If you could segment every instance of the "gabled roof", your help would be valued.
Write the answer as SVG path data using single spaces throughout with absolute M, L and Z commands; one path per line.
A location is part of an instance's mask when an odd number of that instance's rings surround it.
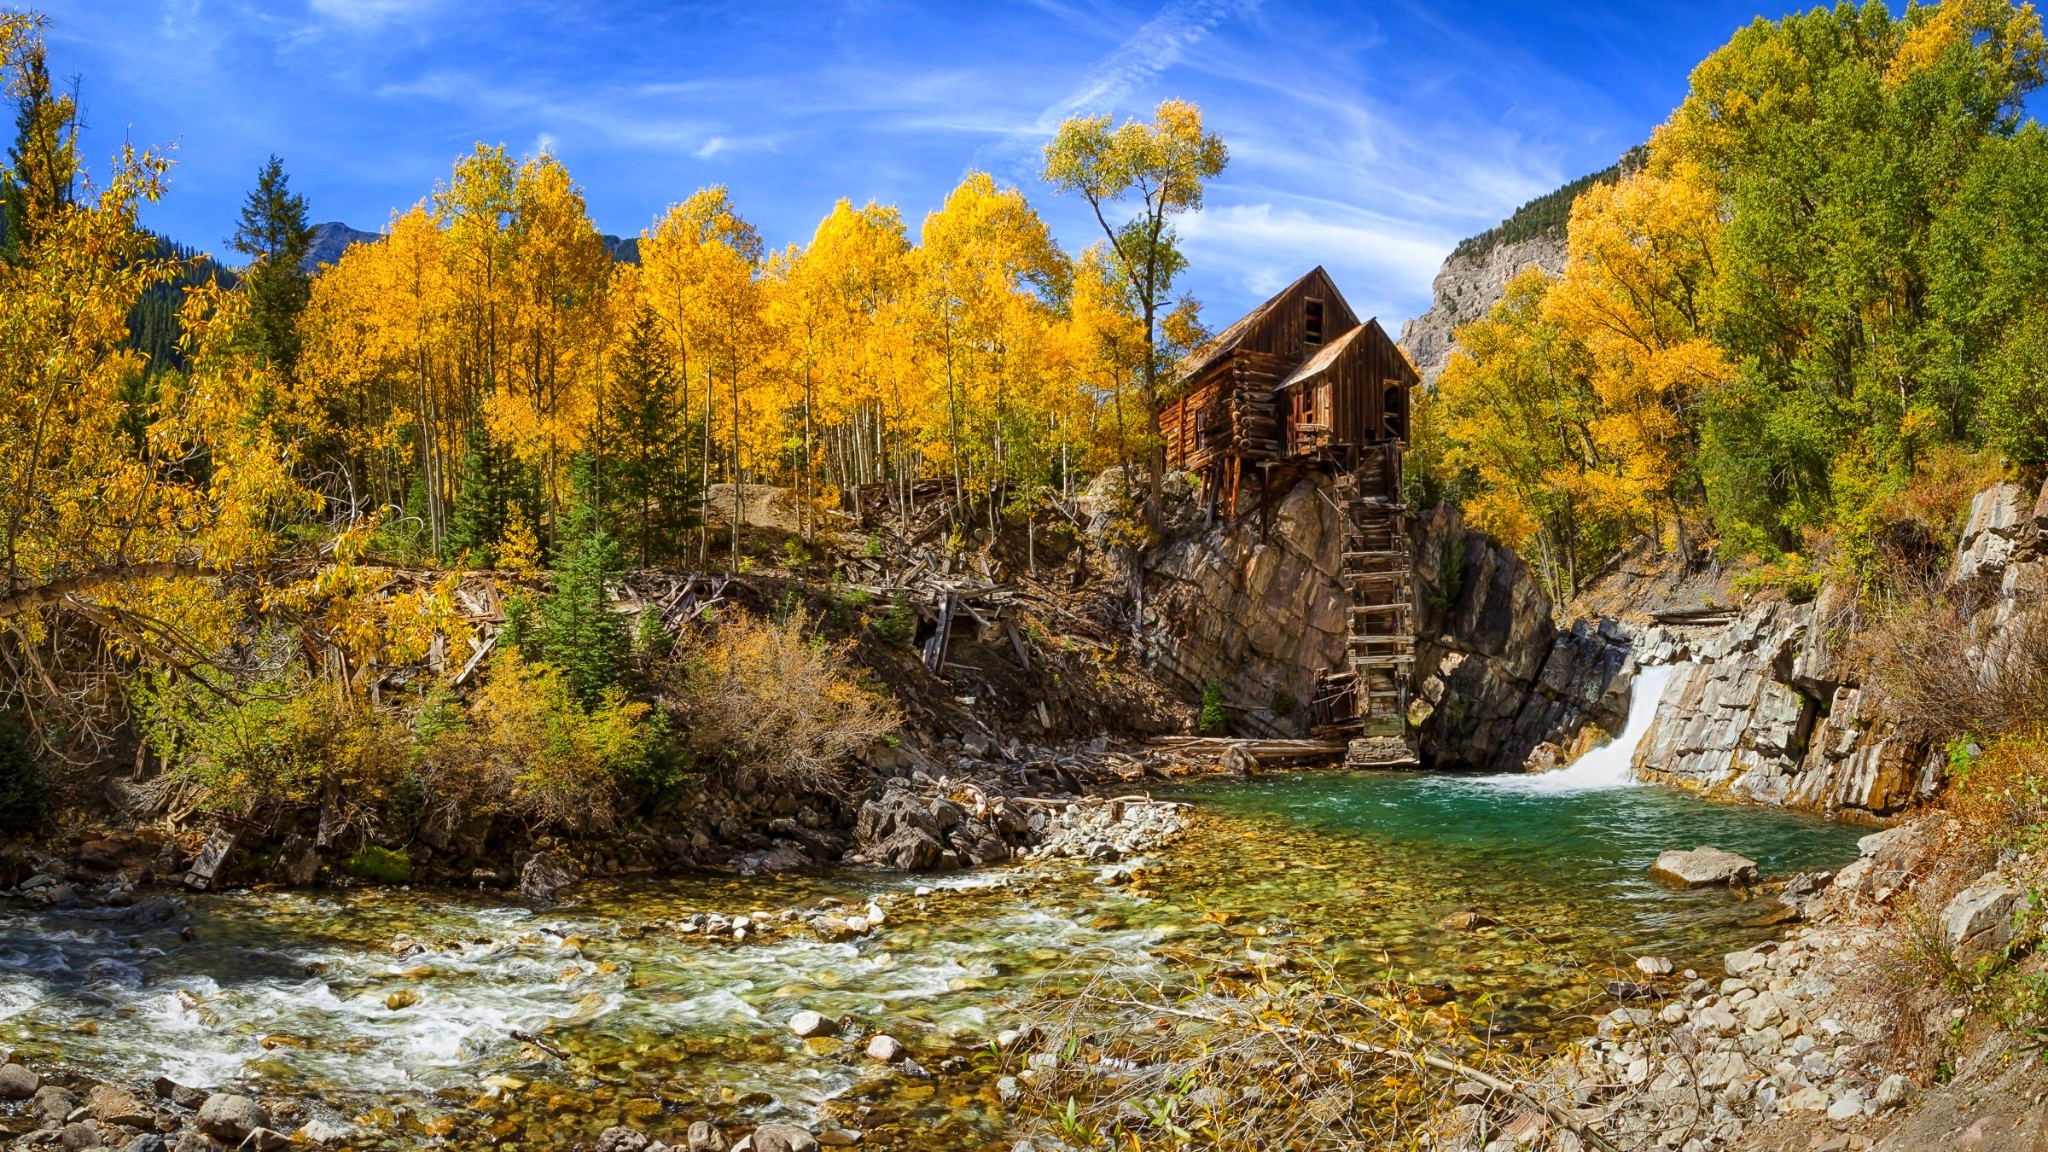
M 1237 349 L 1283 302 L 1295 294 L 1311 281 L 1321 277 L 1335 292 L 1335 286 L 1322 267 L 1318 265 L 1189 354 L 1176 367 L 1172 377 L 1182 381 L 1192 380 Z M 1348 307 L 1338 295 L 1339 304 L 1348 312 Z
M 1346 348 L 1372 325 L 1374 320 L 1354 326 L 1323 347 L 1318 353 L 1304 362 L 1276 387 L 1283 390 L 1316 376 L 1336 362 Z

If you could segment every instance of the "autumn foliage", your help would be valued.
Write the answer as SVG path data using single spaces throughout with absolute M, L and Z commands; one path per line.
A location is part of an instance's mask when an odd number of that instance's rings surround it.
M 1820 536 L 1859 573 L 1870 568 L 1884 511 L 1943 452 L 1980 453 L 2036 475 L 2048 466 L 2048 376 L 2043 373 L 2048 292 L 2048 135 L 2024 114 L 2024 101 L 2043 84 L 2048 48 L 2034 9 L 1997 0 L 1954 0 L 1893 15 L 1884 4 L 1845 5 L 1747 26 L 1694 70 L 1689 96 L 1615 184 L 1592 183 L 1572 205 L 1563 275 L 1525 274 L 1491 315 L 1465 328 L 1420 425 L 1419 457 L 1475 519 L 1536 559 L 1561 599 L 1633 535 L 1647 535 L 1687 557 L 1712 540 L 1726 559 L 1778 561 Z

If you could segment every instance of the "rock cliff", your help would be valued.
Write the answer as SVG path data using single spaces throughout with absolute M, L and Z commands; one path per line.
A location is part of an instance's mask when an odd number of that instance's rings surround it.
M 1433 280 L 1433 304 L 1424 314 L 1404 322 L 1398 342 L 1427 385 L 1432 385 L 1451 355 L 1455 328 L 1483 316 L 1500 299 L 1509 280 L 1528 266 L 1538 266 L 1554 276 L 1563 270 L 1566 244 L 1561 230 L 1470 251 L 1453 252 Z
M 1190 500 L 1179 516 L 1182 527 L 1148 557 L 1144 627 L 1155 670 L 1186 694 L 1195 695 L 1213 681 L 1221 690 L 1235 732 L 1293 736 L 1302 733 L 1319 669 L 1340 665 L 1344 652 L 1344 611 L 1350 597 L 1338 579 L 1339 515 L 1323 478 L 1311 475 L 1275 498 L 1267 527 L 1262 533 L 1257 513 L 1203 528 Z
M 1856 668 L 1842 658 L 1842 637 L 1856 626 L 1853 591 L 1829 585 L 1809 604 L 1768 601 L 1730 612 L 1719 621 L 1699 613 L 1669 616 L 1639 632 L 1638 650 L 1645 663 L 1684 662 L 1666 687 L 1653 724 L 1635 755 L 1637 774 L 1709 794 L 1851 815 L 1887 816 L 1934 792 L 1940 783 L 1946 755 L 1898 732 L 1865 690 Z M 1949 576 L 1952 590 L 1973 582 L 1982 602 L 1971 632 L 1992 644 L 2019 613 L 2035 610 L 2048 584 L 2048 487 L 2037 500 L 2016 484 L 1999 484 L 1977 494 Z
M 1418 647 L 1416 700 L 1411 712 L 1425 761 L 1436 767 L 1510 771 L 1564 760 L 1622 730 L 1636 664 L 1627 633 L 1612 623 L 1580 621 L 1565 630 L 1554 626 L 1551 602 L 1530 567 L 1510 549 L 1465 526 L 1454 508 L 1440 506 L 1417 524 Z

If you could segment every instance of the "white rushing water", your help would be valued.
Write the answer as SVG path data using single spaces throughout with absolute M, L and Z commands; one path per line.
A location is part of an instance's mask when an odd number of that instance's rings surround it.
M 1547 794 L 1592 791 L 1627 787 L 1635 783 L 1632 771 L 1632 760 L 1655 717 L 1656 708 L 1675 670 L 1675 664 L 1640 667 L 1636 674 L 1624 729 L 1618 737 L 1592 750 L 1565 768 L 1543 773 L 1485 777 L 1482 782 L 1488 786 L 1526 792 Z

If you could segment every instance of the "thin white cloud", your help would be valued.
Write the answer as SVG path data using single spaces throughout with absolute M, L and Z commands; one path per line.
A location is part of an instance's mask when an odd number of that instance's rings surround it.
M 1080 84 L 1040 113 L 1028 131 L 1035 136 L 1050 135 L 1064 119 L 1078 113 L 1098 113 L 1108 110 L 1182 60 L 1187 51 L 1202 40 L 1222 21 L 1255 10 L 1259 0 L 1174 0 L 1098 63 Z
M 309 0 L 308 9 L 311 15 L 319 20 L 346 25 L 358 29 L 374 29 L 398 18 L 424 14 L 437 6 L 435 0 Z
M 713 136 L 693 153 L 698 159 L 707 159 L 715 155 L 724 149 L 727 141 L 721 136 Z

